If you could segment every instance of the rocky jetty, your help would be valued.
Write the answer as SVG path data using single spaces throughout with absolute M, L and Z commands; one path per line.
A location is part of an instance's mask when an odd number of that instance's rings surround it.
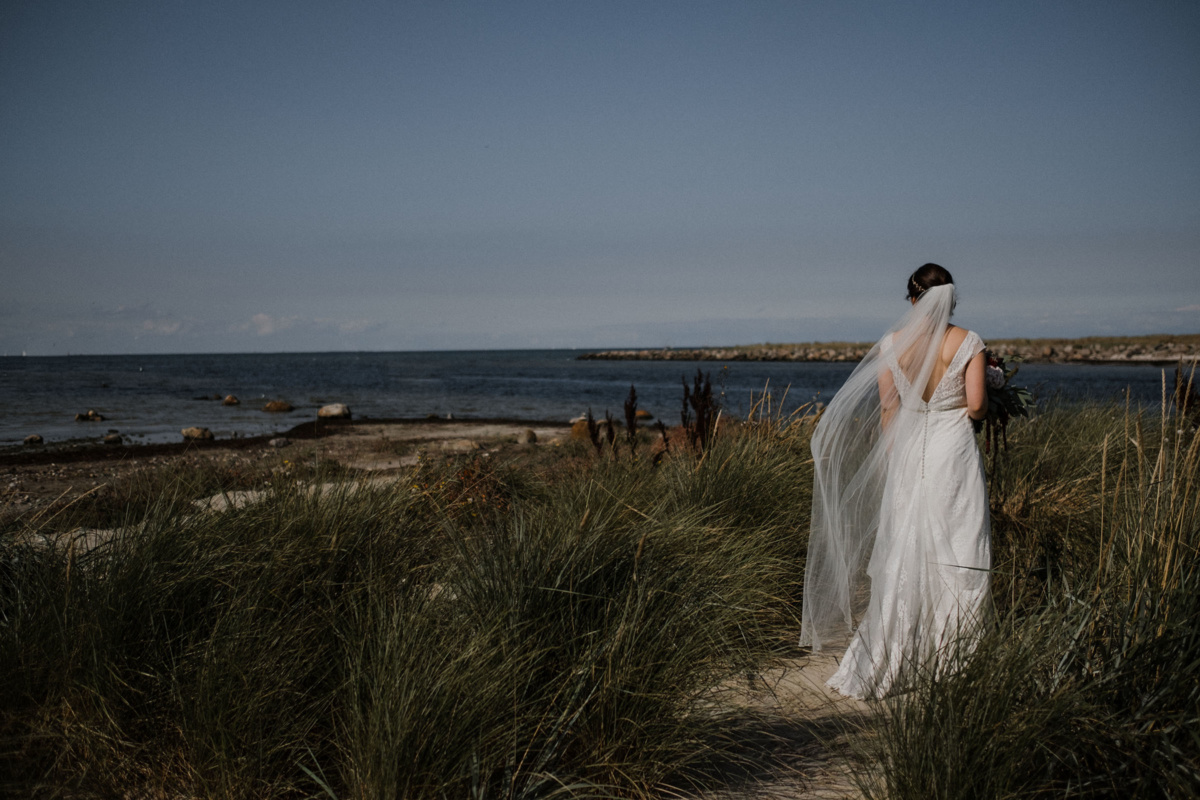
M 991 349 L 1003 357 L 1018 357 L 1029 363 L 1147 363 L 1165 365 L 1181 362 L 1196 362 L 1200 355 L 1200 334 L 1194 335 L 1127 337 L 1094 337 L 1079 339 L 1011 339 L 988 342 Z
M 1005 357 L 1017 357 L 1028 363 L 1136 363 L 1171 364 L 1181 361 L 1194 362 L 1200 359 L 1200 334 L 1130 337 L 1093 337 L 1074 339 L 985 339 L 992 350 Z M 672 348 L 633 350 L 612 350 L 581 354 L 579 360 L 645 360 L 722 361 L 856 362 L 862 359 L 871 347 L 870 343 L 831 342 L 827 343 L 771 344 L 718 348 Z
M 723 348 L 668 348 L 649 350 L 615 350 L 581 354 L 577 360 L 657 360 L 700 361 L 795 361 L 816 362 L 859 361 L 871 347 L 866 344 L 820 343 L 818 344 L 743 346 Z

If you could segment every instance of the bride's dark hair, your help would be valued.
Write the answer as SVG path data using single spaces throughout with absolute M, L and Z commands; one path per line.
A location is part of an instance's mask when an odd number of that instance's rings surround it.
M 939 285 L 954 284 L 953 279 L 949 271 L 937 264 L 927 263 L 912 273 L 907 282 L 907 297 L 911 299 L 918 299 L 929 289 Z

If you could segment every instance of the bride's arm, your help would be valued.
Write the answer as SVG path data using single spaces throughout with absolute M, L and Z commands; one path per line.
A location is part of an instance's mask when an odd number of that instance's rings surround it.
M 895 387 L 894 378 L 890 370 L 886 366 L 882 366 L 879 371 L 877 380 L 881 405 L 881 426 L 883 430 L 887 430 L 898 405 L 898 394 Z
M 981 420 L 986 417 L 988 408 L 988 400 L 985 381 L 986 375 L 986 356 L 984 352 L 979 352 L 968 363 L 965 374 L 965 385 L 968 416 L 974 420 Z

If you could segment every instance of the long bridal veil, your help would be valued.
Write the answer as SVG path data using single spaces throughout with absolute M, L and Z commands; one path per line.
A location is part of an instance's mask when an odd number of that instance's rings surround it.
M 814 431 L 811 446 L 814 459 L 814 490 L 804 588 L 800 645 L 819 651 L 826 642 L 844 640 L 869 603 L 866 569 L 877 536 L 890 454 L 920 434 L 924 415 L 896 413 L 901 409 L 922 409 L 924 392 L 936 365 L 955 301 L 954 285 L 948 284 L 927 289 L 909 311 L 875 344 L 827 406 Z

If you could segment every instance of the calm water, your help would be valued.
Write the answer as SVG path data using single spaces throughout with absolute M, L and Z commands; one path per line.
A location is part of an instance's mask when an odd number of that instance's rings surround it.
M 843 364 L 578 361 L 573 350 L 444 352 L 25 357 L 0 357 L 0 445 L 19 443 L 29 433 L 39 433 L 49 442 L 77 438 L 99 438 L 112 428 L 135 442 L 179 441 L 182 426 L 208 426 L 218 438 L 282 431 L 314 417 L 319 406 L 339 401 L 350 406 L 356 418 L 414 418 L 428 415 L 526 420 L 567 420 L 592 408 L 598 417 L 607 409 L 620 418 L 630 383 L 636 386 L 640 405 L 670 423 L 677 422 L 682 395 L 681 378 L 701 368 L 712 375 L 715 392 L 724 392 L 724 406 L 743 416 L 768 384 L 777 399 L 787 390 L 786 409 L 834 394 L 854 366 Z M 1158 404 L 1161 393 L 1162 369 L 1144 365 L 1025 365 L 1017 379 L 1043 396 L 1060 395 L 1069 399 L 1124 398 L 1127 387 L 1136 403 Z M 286 399 L 297 408 L 292 414 L 267 414 L 259 410 L 266 399 Z M 107 418 L 99 423 L 75 423 L 74 414 L 93 408 Z M 228 408 L 209 398 L 214 394 L 239 396 L 243 405 Z

